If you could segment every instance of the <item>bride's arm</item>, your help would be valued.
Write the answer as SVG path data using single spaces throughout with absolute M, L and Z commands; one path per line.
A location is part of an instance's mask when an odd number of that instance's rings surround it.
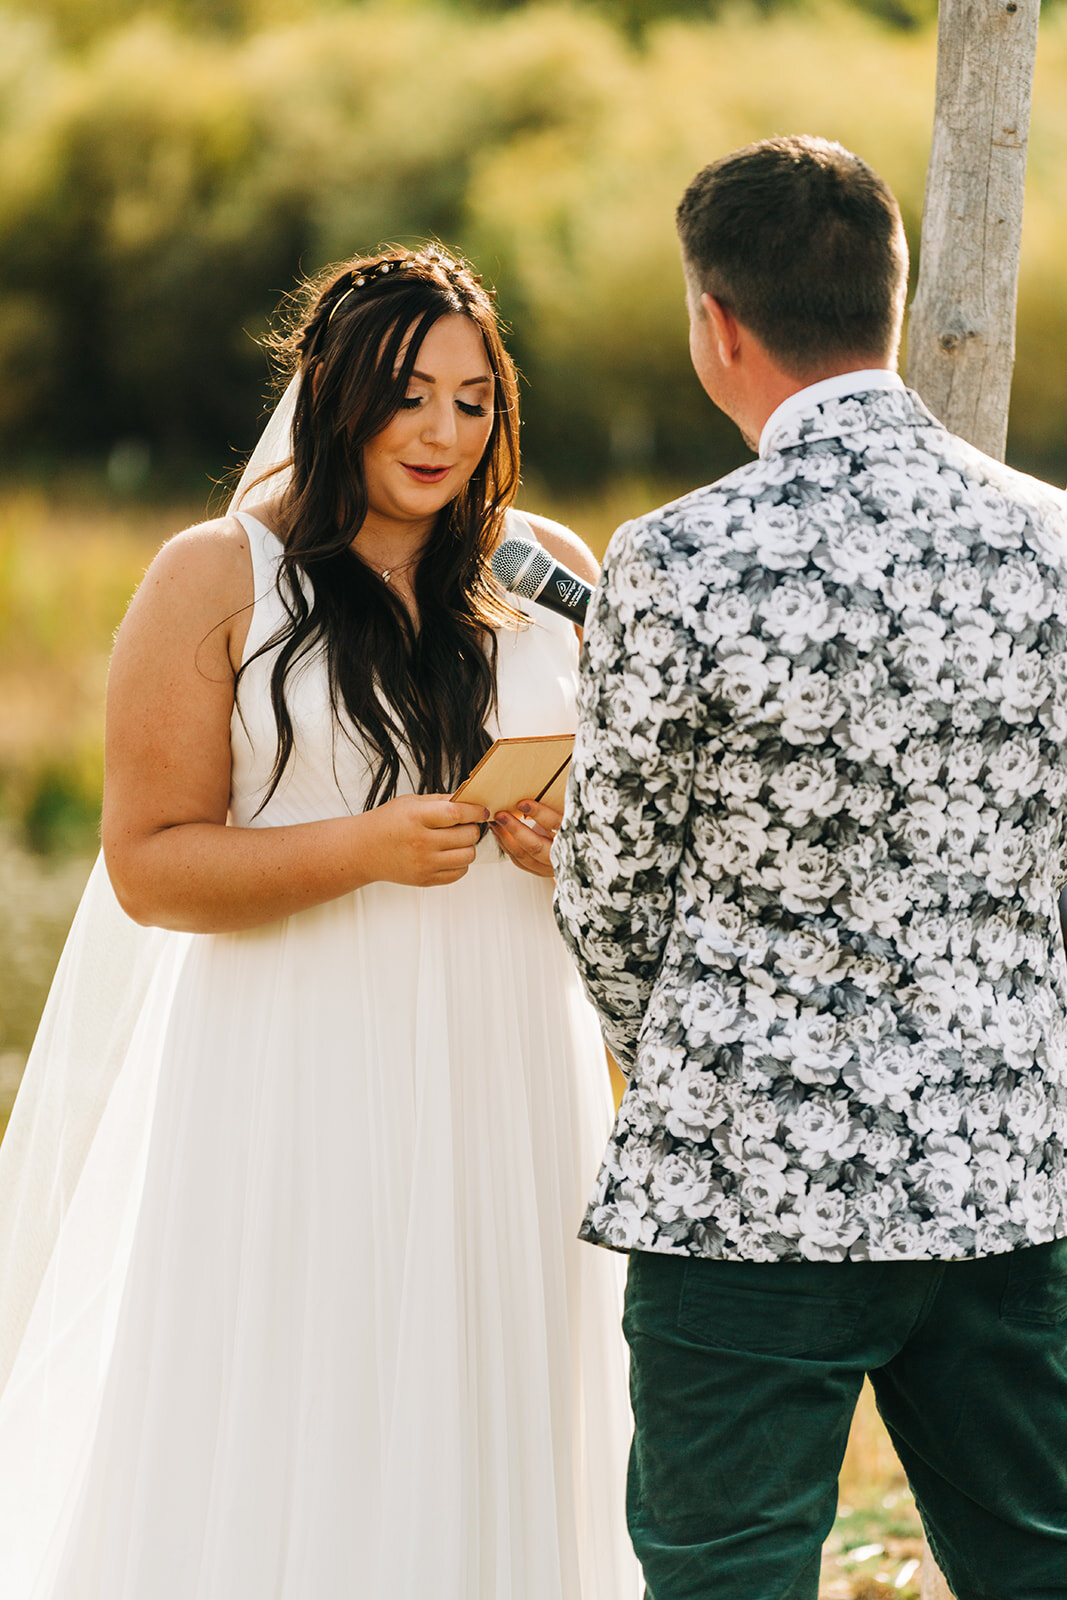
M 102 846 L 119 903 L 139 923 L 193 931 L 235 931 L 275 920 L 379 880 L 430 886 L 456 881 L 474 858 L 482 809 L 434 796 L 405 796 L 367 813 L 284 827 L 227 827 L 230 787 L 230 731 L 235 676 L 251 614 L 253 587 L 247 539 L 239 523 L 230 519 L 191 529 L 170 541 L 153 562 L 119 630 L 109 676 Z

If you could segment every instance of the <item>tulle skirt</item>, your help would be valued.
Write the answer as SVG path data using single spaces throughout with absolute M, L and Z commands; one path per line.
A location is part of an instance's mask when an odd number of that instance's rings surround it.
M 256 931 L 218 937 L 133 930 L 97 870 L 72 935 L 5 1151 L 5 1216 L 6 1344 L 17 1355 L 0 1406 L 0 1592 L 6 1600 L 628 1600 L 640 1591 L 622 1517 L 628 1427 L 617 1259 L 574 1239 L 608 1129 L 609 1092 L 599 1034 L 551 921 L 550 885 L 497 860 L 480 862 L 455 886 L 422 891 L 381 884 Z

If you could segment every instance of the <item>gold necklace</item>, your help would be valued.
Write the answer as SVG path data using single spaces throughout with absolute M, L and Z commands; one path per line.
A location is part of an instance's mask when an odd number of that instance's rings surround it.
M 421 551 L 407 561 L 385 569 L 373 567 L 384 583 L 388 584 L 395 574 L 404 572 L 419 561 L 422 552 Z
M 419 561 L 424 552 L 421 548 L 417 553 L 403 562 L 392 565 L 385 568 L 380 567 L 356 550 L 354 552 L 359 560 L 384 581 L 387 585 L 395 575 L 405 572 Z

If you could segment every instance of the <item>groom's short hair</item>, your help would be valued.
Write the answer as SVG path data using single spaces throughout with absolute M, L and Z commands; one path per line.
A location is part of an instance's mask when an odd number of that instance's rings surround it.
M 729 154 L 702 170 L 690 184 L 678 208 L 677 220 L 686 270 L 698 294 L 706 291 L 728 307 L 786 371 L 801 377 L 830 359 L 867 357 L 880 362 L 895 355 L 903 313 L 908 260 L 899 207 L 888 185 L 860 159 L 832 141 L 804 135 L 766 139 Z

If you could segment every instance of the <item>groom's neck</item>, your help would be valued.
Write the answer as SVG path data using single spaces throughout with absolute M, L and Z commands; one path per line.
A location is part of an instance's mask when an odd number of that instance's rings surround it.
M 732 404 L 723 408 L 739 428 L 749 447 L 756 449 L 765 424 L 780 405 L 792 396 L 820 381 L 856 371 L 879 369 L 896 371 L 896 361 L 891 355 L 875 358 L 868 353 L 847 355 L 820 363 L 800 373 L 786 372 L 754 337 L 749 335 L 734 376 Z

